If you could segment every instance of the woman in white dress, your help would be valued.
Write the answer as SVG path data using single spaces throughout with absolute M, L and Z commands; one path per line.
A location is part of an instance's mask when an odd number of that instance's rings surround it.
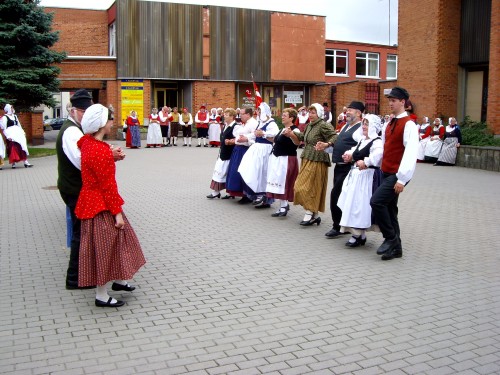
M 355 146 L 346 152 L 343 156 L 344 163 L 353 163 L 351 170 L 344 181 L 341 194 L 338 201 L 338 206 L 342 211 L 342 215 L 340 223 L 341 228 L 340 232 L 349 232 L 353 235 L 345 245 L 349 247 L 357 247 L 366 244 L 366 230 L 377 230 L 376 226 L 372 225 L 372 210 L 370 204 L 370 200 L 373 192 L 380 183 L 381 179 L 380 172 L 380 168 L 383 152 L 383 143 L 378 134 L 381 129 L 381 121 L 379 117 L 369 113 L 362 121 L 363 139 Z
M 417 154 L 417 160 L 418 162 L 422 162 L 424 160 L 425 156 L 424 154 L 426 145 L 429 140 L 431 135 L 432 127 L 429 121 L 429 117 L 424 116 L 422 120 L 422 123 L 419 128 L 419 146 Z
M 16 162 L 24 161 L 25 169 L 34 166 L 29 163 L 27 157 L 29 153 L 27 145 L 26 135 L 15 112 L 14 107 L 7 103 L 4 108 L 5 114 L 1 119 L 0 124 L 0 131 L 6 139 L 6 149 L 9 156 L 9 162 L 12 168 L 16 168 Z M 0 157 L 5 158 L 5 154 L 2 156 L 2 148 L 0 144 Z M 5 153 L 5 148 L 3 152 Z
M 220 145 L 220 141 L 221 129 L 220 125 L 221 119 L 219 115 L 217 114 L 217 110 L 216 108 L 212 108 L 210 112 L 209 121 L 209 127 L 208 134 L 209 144 L 213 147 L 219 147 Z
M 146 148 L 155 147 L 162 147 L 163 138 L 162 137 L 162 133 L 160 125 L 160 119 L 157 108 L 153 108 L 151 113 L 149 117 L 149 122 L 147 136 L 147 144 Z
M 424 154 L 425 154 L 424 161 L 434 163 L 437 161 L 443 142 L 444 135 L 445 133 L 445 129 L 440 118 L 436 118 L 434 121 L 434 126 L 432 130 L 430 138 L 426 145 Z

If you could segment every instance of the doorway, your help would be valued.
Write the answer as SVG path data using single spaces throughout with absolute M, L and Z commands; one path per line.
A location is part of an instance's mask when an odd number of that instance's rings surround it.
M 177 83 L 155 83 L 154 90 L 154 106 L 160 110 L 164 106 L 168 106 L 172 108 L 174 107 L 178 107 L 179 97 L 179 92 Z

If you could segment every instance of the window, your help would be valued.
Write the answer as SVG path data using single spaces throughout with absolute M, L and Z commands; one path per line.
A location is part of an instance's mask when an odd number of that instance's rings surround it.
M 115 56 L 116 58 L 116 24 L 115 22 L 111 24 L 110 24 L 108 28 L 109 44 L 109 56 Z
M 379 54 L 375 53 L 357 52 L 356 55 L 356 76 L 366 77 L 379 78 Z
M 397 79 L 397 55 L 387 55 L 387 74 L 386 78 L 389 79 Z
M 325 74 L 343 75 L 347 75 L 347 57 L 348 55 L 346 50 L 327 49 L 325 56 Z

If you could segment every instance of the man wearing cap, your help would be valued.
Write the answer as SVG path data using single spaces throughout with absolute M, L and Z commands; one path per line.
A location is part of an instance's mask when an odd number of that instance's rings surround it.
M 400 236 L 400 229 L 398 219 L 398 197 L 412 177 L 415 169 L 419 140 L 417 127 L 405 110 L 405 105 L 409 98 L 408 91 L 400 87 L 394 87 L 387 96 L 389 100 L 389 106 L 394 117 L 384 130 L 382 136 L 384 147 L 381 169 L 383 173 L 383 181 L 373 195 L 370 202 L 373 216 L 383 235 L 385 242 L 377 249 L 377 254 L 382 255 L 382 260 L 389 260 L 402 257 L 402 248 Z
M 204 105 L 202 105 L 199 110 L 195 116 L 195 120 L 197 131 L 198 145 L 195 147 L 201 147 L 201 139 L 203 139 L 203 143 L 204 147 L 208 147 L 206 142 L 208 137 L 209 119 L 209 114 Z
M 92 105 L 92 98 L 87 90 L 81 89 L 76 91 L 70 99 L 71 105 L 68 118 L 63 124 L 56 140 L 56 150 L 58 161 L 58 178 L 57 185 L 61 196 L 64 202 L 70 211 L 72 222 L 72 231 L 70 256 L 66 279 L 66 289 L 78 289 L 78 273 L 80 238 L 80 221 L 75 214 L 75 209 L 82 185 L 81 170 L 81 155 L 80 150 L 77 145 L 78 140 L 84 135 L 81 126 L 81 120 L 86 109 Z M 116 160 L 121 160 L 126 156 L 120 148 L 113 148 L 113 155 Z
M 342 155 L 358 143 L 363 138 L 361 125 L 362 115 L 365 109 L 364 103 L 356 101 L 352 101 L 347 108 L 346 117 L 346 123 L 340 131 L 333 147 L 332 160 L 335 164 L 334 171 L 333 187 L 331 191 L 330 202 L 330 208 L 332 216 L 333 226 L 331 230 L 324 235 L 328 238 L 335 238 L 345 233 L 340 232 L 340 222 L 342 214 L 341 210 L 337 205 L 338 200 L 342 190 L 343 183 L 351 168 L 351 164 L 343 161 Z

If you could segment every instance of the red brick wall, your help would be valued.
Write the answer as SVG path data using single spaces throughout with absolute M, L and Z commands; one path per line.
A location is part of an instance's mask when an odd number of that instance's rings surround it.
M 195 81 L 193 84 L 193 102 L 192 100 L 193 108 L 191 109 L 193 116 L 194 116 L 202 104 L 206 105 L 208 109 L 215 107 L 216 108 L 220 107 L 224 109 L 228 107 L 236 108 L 236 90 L 235 83 L 231 82 L 201 81 Z
M 491 23 L 490 46 L 489 77 L 487 112 L 487 121 L 490 127 L 496 135 L 500 135 L 500 55 L 499 47 L 500 43 L 500 1 L 496 0 L 492 1 Z
M 342 111 L 343 107 L 348 105 L 353 101 L 360 101 L 365 103 L 365 97 L 366 87 L 365 89 L 366 81 L 353 81 L 353 82 L 337 84 L 336 105 L 334 112 L 338 116 Z
M 325 27 L 325 17 L 271 12 L 271 80 L 282 80 L 314 82 L 324 82 Z
M 394 87 L 394 86 L 398 86 L 398 82 L 396 81 L 391 81 L 387 82 L 383 82 L 379 83 L 379 114 L 383 115 L 390 114 L 391 112 L 388 104 L 388 100 L 385 96 L 384 93 L 384 89 L 390 89 Z
M 331 111 L 332 108 L 331 105 L 331 94 L 332 86 L 330 85 L 317 85 L 311 87 L 310 96 L 310 103 L 308 104 L 317 103 L 322 104 L 326 101 L 329 105 Z
M 416 2 L 412 0 L 399 0 L 399 11 L 398 48 L 399 53 L 398 84 L 409 91 L 417 115 L 433 117 L 438 115 L 447 116 L 456 116 L 457 107 L 459 42 L 460 32 L 460 0 L 423 0 Z
M 53 48 L 58 51 L 64 51 L 70 56 L 108 56 L 108 14 L 106 10 L 89 10 L 56 8 L 45 8 L 45 11 L 54 13 L 52 28 L 55 31 L 59 31 L 59 41 L 55 44 Z

